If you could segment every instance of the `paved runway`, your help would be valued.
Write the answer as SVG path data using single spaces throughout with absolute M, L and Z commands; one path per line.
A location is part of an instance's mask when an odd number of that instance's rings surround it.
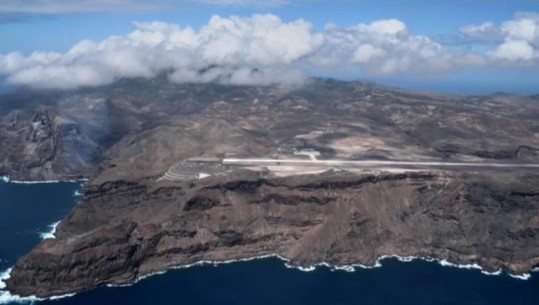
M 501 169 L 499 168 L 512 169 L 539 169 L 539 164 L 529 163 L 497 163 L 491 162 L 487 163 L 477 162 L 452 162 L 430 161 L 399 161 L 377 160 L 364 160 L 360 161 L 352 160 L 308 160 L 286 159 L 260 159 L 250 158 L 246 159 L 232 158 L 225 158 L 222 162 L 223 165 L 240 165 L 245 166 L 268 165 L 276 165 L 321 166 L 344 167 L 371 167 L 375 166 L 386 167 L 421 167 L 444 168 L 451 167 L 460 168 L 464 167 L 468 168 Z

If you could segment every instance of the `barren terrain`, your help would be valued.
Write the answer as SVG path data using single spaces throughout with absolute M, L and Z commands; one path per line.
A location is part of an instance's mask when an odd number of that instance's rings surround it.
M 6 286 L 14 294 L 48 296 L 86 290 L 105 284 L 124 284 L 150 273 L 203 260 L 222 260 L 274 254 L 289 258 L 292 264 L 305 266 L 321 262 L 340 265 L 358 263 L 370 265 L 381 255 L 428 256 L 459 263 L 476 263 L 491 271 L 500 269 L 519 275 L 539 265 L 539 97 L 502 94 L 471 96 L 410 92 L 362 82 L 344 82 L 328 79 L 313 79 L 304 87 L 287 92 L 275 87 L 228 86 L 211 84 L 170 84 L 164 76 L 152 80 L 138 79 L 121 80 L 109 86 L 68 91 L 39 91 L 25 90 L 0 96 L 0 174 L 19 180 L 89 178 L 82 200 L 59 225 L 56 239 L 45 239 L 15 265 Z

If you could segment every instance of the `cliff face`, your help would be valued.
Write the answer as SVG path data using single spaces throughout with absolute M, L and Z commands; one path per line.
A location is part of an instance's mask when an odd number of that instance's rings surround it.
M 0 173 L 9 174 L 13 179 L 28 180 L 43 180 L 77 178 L 88 176 L 96 171 L 95 164 L 96 153 L 99 146 L 83 132 L 80 125 L 57 114 L 52 108 L 46 107 L 35 109 L 20 109 L 11 111 L 5 116 L 0 118 Z
M 356 263 L 371 265 L 382 254 L 429 256 L 460 263 L 477 263 L 489 270 L 503 269 L 517 274 L 528 271 L 539 263 L 539 175 L 465 175 L 445 173 L 423 173 L 368 175 L 361 176 L 337 172 L 319 175 L 264 179 L 255 174 L 224 177 L 213 177 L 186 183 L 161 182 L 155 185 L 154 180 L 117 181 L 87 186 L 83 200 L 59 226 L 56 239 L 45 240 L 17 262 L 7 283 L 9 290 L 16 294 L 46 296 L 85 290 L 104 284 L 128 283 L 143 275 L 203 260 L 220 260 L 276 254 L 289 258 L 293 264 L 305 266 L 321 262 L 340 265 Z

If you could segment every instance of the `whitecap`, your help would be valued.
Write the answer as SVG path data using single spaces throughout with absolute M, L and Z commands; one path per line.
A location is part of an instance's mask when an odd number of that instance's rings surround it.
M 344 266 L 334 266 L 332 269 L 340 271 L 351 272 L 355 272 L 355 268 L 352 266 L 342 265 Z
M 482 274 L 488 275 L 495 276 L 501 275 L 503 273 L 501 269 L 496 270 L 498 271 L 491 272 L 484 270 L 480 265 L 476 264 L 462 264 L 460 265 L 451 263 L 445 260 L 436 260 L 438 261 L 440 265 L 464 269 L 475 269 L 480 270 Z M 513 278 L 523 280 L 527 280 L 531 277 L 531 273 L 515 274 L 508 273 L 506 274 Z
M 58 300 L 66 298 L 68 298 L 72 297 L 76 295 L 76 293 L 71 293 L 67 294 L 55 296 L 52 296 L 46 299 L 51 300 Z M 39 299 L 42 300 L 44 299 Z
M 21 297 L 17 295 L 13 295 L 8 291 L 0 291 L 0 304 L 8 304 L 17 303 L 21 304 L 28 303 L 32 303 L 43 300 L 38 298 L 34 296 L 25 297 Z
M 512 274 L 509 273 L 509 276 L 516 279 L 523 280 L 528 280 L 531 276 L 531 274 L 530 273 L 526 273 L 518 275 Z
M 12 270 L 12 268 L 10 268 L 6 270 L 5 271 L 0 273 L 0 290 L 4 289 L 6 286 L 5 281 L 10 278 L 10 274 Z
M 502 269 L 499 269 L 493 272 L 490 272 L 485 270 L 481 270 L 481 273 L 485 275 L 494 276 L 498 276 L 502 274 Z
M 50 229 L 49 231 L 40 233 L 40 237 L 43 239 L 52 239 L 56 238 L 55 235 L 57 227 L 60 223 L 62 221 L 58 221 L 49 225 L 48 228 Z
M 477 264 L 456 264 L 446 261 L 448 260 L 442 259 L 444 260 L 438 260 L 438 261 L 441 266 L 447 267 L 451 267 L 463 269 L 474 269 L 483 270 L 483 268 Z
M 296 269 L 305 272 L 311 272 L 315 270 L 316 270 L 316 266 L 311 266 L 305 267 L 297 266 L 286 263 L 285 262 L 285 267 L 291 269 Z

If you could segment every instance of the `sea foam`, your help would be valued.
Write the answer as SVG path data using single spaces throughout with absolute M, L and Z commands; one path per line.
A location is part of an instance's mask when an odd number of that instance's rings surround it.
M 486 271 L 479 264 L 458 264 L 452 263 L 444 259 L 437 259 L 430 257 L 409 256 L 387 255 L 382 255 L 377 259 L 373 265 L 352 264 L 350 265 L 334 265 L 324 262 L 309 266 L 298 266 L 290 265 L 288 262 L 284 264 L 288 268 L 294 268 L 306 272 L 314 271 L 318 267 L 325 267 L 334 270 L 339 270 L 348 272 L 352 272 L 356 271 L 356 268 L 365 269 L 370 269 L 382 267 L 382 261 L 386 259 L 396 259 L 401 262 L 411 262 L 415 260 L 422 260 L 428 262 L 436 262 L 442 266 L 455 268 L 473 270 L 471 269 L 479 270 L 482 274 L 494 276 L 500 275 L 503 273 L 501 269 L 493 272 Z M 515 274 L 508 273 L 506 274 L 513 278 L 523 280 L 527 280 L 531 277 L 530 273 L 519 274 L 515 275 Z M 539 268 L 534 268 L 531 272 L 539 272 Z
M 524 280 L 528 280 L 531 276 L 531 274 L 529 273 L 525 273 L 520 275 L 509 274 L 510 277 L 517 279 Z
M 10 268 L 6 270 L 5 271 L 0 273 L 0 290 L 4 289 L 6 287 L 5 280 L 9 279 L 12 268 Z
M 263 259 L 273 258 L 277 258 L 285 262 L 289 262 L 290 260 L 284 257 L 277 254 L 269 254 L 265 255 L 243 258 L 217 261 L 207 260 L 203 260 L 188 264 L 170 267 L 168 270 L 158 271 L 141 276 L 136 279 L 134 283 L 124 284 L 107 284 L 107 287 L 123 287 L 130 286 L 142 280 L 156 275 L 160 275 L 164 274 L 170 270 L 185 269 L 198 266 L 211 265 L 215 266 L 234 263 L 239 262 L 245 262 Z
M 43 239 L 52 239 L 56 238 L 55 235 L 57 227 L 60 223 L 62 221 L 58 221 L 49 225 L 48 228 L 50 229 L 49 231 L 40 233 L 40 237 Z
M 6 183 L 23 184 L 41 184 L 62 183 L 64 182 L 69 183 L 86 182 L 89 180 L 84 178 L 80 179 L 72 179 L 52 180 L 14 180 L 9 177 L 9 176 L 5 175 L 0 177 L 1 180 Z
M 76 294 L 67 294 L 58 296 L 54 296 L 49 298 L 39 298 L 35 296 L 22 297 L 17 295 L 13 295 L 8 291 L 4 291 L 0 290 L 0 304 L 11 304 L 15 303 L 22 304 L 33 304 L 36 302 L 44 301 L 49 300 L 57 300 L 74 296 Z
M 26 297 L 21 297 L 16 295 L 12 295 L 9 291 L 1 291 L 0 289 L 0 304 L 8 304 L 17 303 L 21 304 L 26 303 L 32 303 L 43 300 L 34 296 Z
M 326 262 L 319 263 L 309 266 L 299 266 L 291 264 L 289 259 L 277 254 L 268 254 L 266 255 L 229 260 L 218 261 L 204 260 L 189 264 L 172 267 L 168 270 L 179 269 L 183 269 L 197 266 L 210 265 L 218 266 L 219 265 L 240 262 L 244 262 L 262 259 L 272 258 L 276 258 L 284 262 L 286 268 L 299 270 L 305 272 L 310 272 L 314 271 L 319 267 L 324 267 L 334 271 L 356 272 L 356 268 L 363 269 L 372 269 L 382 267 L 382 261 L 388 259 L 396 259 L 401 262 L 412 262 L 415 260 L 422 260 L 428 262 L 436 262 L 442 266 L 463 269 L 475 269 L 486 275 L 497 276 L 503 273 L 501 269 L 494 272 L 489 272 L 485 270 L 478 264 L 455 264 L 445 260 L 436 259 L 431 257 L 409 256 L 387 255 L 383 255 L 378 258 L 373 265 L 354 264 L 348 265 L 333 265 Z M 159 271 L 144 275 L 136 279 L 135 283 L 144 279 L 151 277 L 155 275 L 160 275 L 165 273 L 169 270 Z M 516 279 L 525 280 L 530 279 L 530 274 L 528 273 L 517 275 L 506 273 L 511 277 Z M 129 284 L 109 284 L 108 287 L 120 287 L 131 286 L 134 282 Z M 539 272 L 539 268 L 535 268 L 531 272 Z
M 0 273 L 0 304 L 17 303 L 23 303 L 30 302 L 38 300 L 37 299 L 33 297 L 23 298 L 16 296 L 12 295 L 9 291 L 5 291 L 6 285 L 5 281 L 9 279 L 12 268 L 10 268 Z
M 5 281 L 10 278 L 10 275 L 12 268 L 10 268 L 0 273 L 0 304 L 8 304 L 17 303 L 24 304 L 47 300 L 56 300 L 73 296 L 76 294 L 69 294 L 54 296 L 47 298 L 39 298 L 35 296 L 21 297 L 20 296 L 11 294 L 11 292 L 5 290 L 6 286 Z M 71 183 L 75 183 L 80 182 L 82 187 L 85 185 L 83 184 L 89 180 L 85 179 L 48 180 L 42 181 L 32 181 L 12 180 L 9 176 L 5 175 L 6 176 L 0 176 L 0 180 L 5 183 L 22 184 L 45 184 L 66 182 Z M 56 229 L 60 222 L 58 221 L 49 225 L 50 231 L 40 233 L 41 239 L 55 238 Z M 82 195 L 78 191 L 74 194 L 78 196 Z
M 51 300 L 56 300 L 60 299 L 74 296 L 76 294 L 68 294 L 56 296 L 53 296 L 49 298 L 39 298 L 35 296 L 21 297 L 20 296 L 11 294 L 9 291 L 4 290 L 6 287 L 5 281 L 10 278 L 10 274 L 13 268 L 10 268 L 5 271 L 0 273 L 0 304 L 8 304 L 17 303 L 21 304 L 34 303 L 38 301 Z

